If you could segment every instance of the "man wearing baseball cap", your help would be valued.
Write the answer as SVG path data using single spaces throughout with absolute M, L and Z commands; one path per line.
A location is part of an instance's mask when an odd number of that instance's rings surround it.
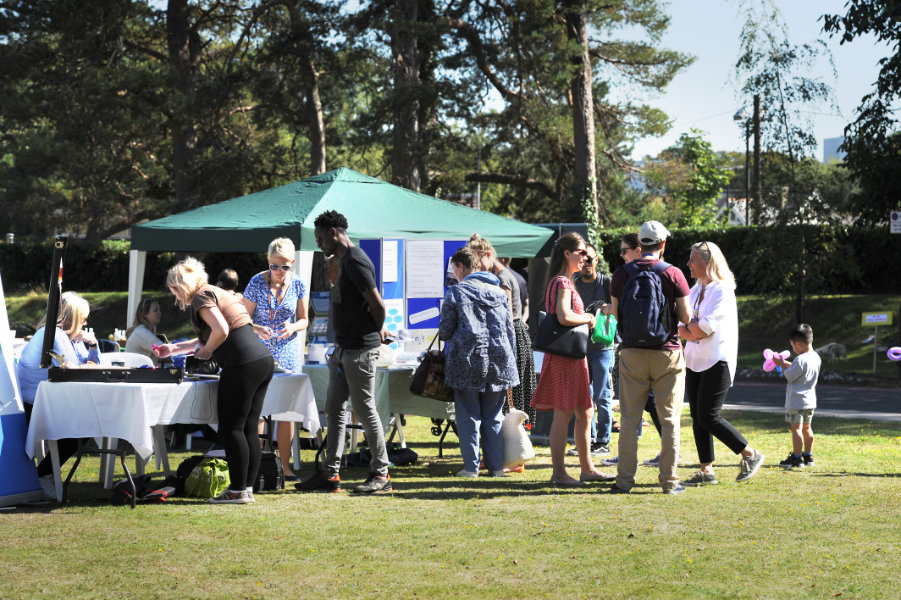
M 638 235 L 642 252 L 639 259 L 617 269 L 612 276 L 610 312 L 618 319 L 623 342 L 619 368 L 621 425 L 619 437 L 619 454 L 617 480 L 610 493 L 628 493 L 634 485 L 638 464 L 637 452 L 638 430 L 649 391 L 653 390 L 661 423 L 661 444 L 659 482 L 665 494 L 677 494 L 685 491 L 676 472 L 680 440 L 680 422 L 684 393 L 685 361 L 677 327 L 679 321 L 690 322 L 689 286 L 681 270 L 660 260 L 670 232 L 658 221 L 649 221 L 641 225 Z M 637 289 L 635 280 L 645 277 L 653 287 L 655 275 L 659 280 L 659 288 L 664 298 L 663 319 L 648 318 L 648 323 L 638 322 L 632 314 L 651 314 L 635 309 L 642 302 L 639 295 L 631 294 Z

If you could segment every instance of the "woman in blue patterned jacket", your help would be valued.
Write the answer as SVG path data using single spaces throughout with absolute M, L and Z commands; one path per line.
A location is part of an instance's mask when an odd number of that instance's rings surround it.
M 439 329 L 441 339 L 447 340 L 445 372 L 446 382 L 454 391 L 456 422 L 464 468 L 456 476 L 474 478 L 478 476 L 479 464 L 480 438 L 484 452 L 484 463 L 490 474 L 497 477 L 503 477 L 502 409 L 506 399 L 506 390 L 518 385 L 514 329 L 507 298 L 494 274 L 477 270 L 479 263 L 478 255 L 471 249 L 464 247 L 457 251 L 451 259 L 454 275 L 458 282 L 449 289 L 442 305 Z

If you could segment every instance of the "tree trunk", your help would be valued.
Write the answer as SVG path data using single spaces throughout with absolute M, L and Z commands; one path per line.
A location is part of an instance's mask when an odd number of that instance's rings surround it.
M 392 166 L 392 182 L 406 188 L 419 191 L 421 183 L 421 175 L 419 167 L 420 139 L 419 106 L 419 83 L 422 55 L 418 47 L 416 25 L 419 19 L 419 0 L 396 0 L 392 18 L 393 22 L 391 43 L 394 62 L 394 112 Z
M 196 75 L 201 56 L 201 42 L 196 32 L 190 27 L 188 4 L 187 0 L 169 0 L 166 13 L 168 56 L 175 80 L 169 125 L 172 132 L 173 154 L 173 168 L 176 202 L 185 208 L 199 206 L 200 200 L 194 180 L 193 163 L 198 151 L 197 133 L 193 113 L 196 97 Z
M 599 208 L 597 195 L 594 108 L 592 88 L 592 73 L 588 42 L 587 21 L 584 4 L 576 0 L 566 1 L 566 21 L 568 38 L 579 45 L 579 53 L 573 55 L 572 60 L 575 75 L 570 82 L 571 95 L 575 159 L 574 167 L 576 196 L 580 201 L 582 211 L 592 237 L 596 236 Z
M 321 100 L 318 87 L 319 75 L 313 59 L 313 47 L 315 42 L 311 34 L 309 26 L 302 17 L 299 0 L 293 0 L 286 3 L 288 8 L 292 27 L 298 41 L 298 54 L 301 59 L 301 66 L 303 78 L 306 84 L 305 96 L 308 120 L 310 149 L 310 175 L 320 174 L 326 171 L 326 145 L 324 120 Z

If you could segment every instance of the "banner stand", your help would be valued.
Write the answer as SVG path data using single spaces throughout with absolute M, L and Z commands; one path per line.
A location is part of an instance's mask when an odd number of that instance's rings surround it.
M 10 330 L 2 284 L 0 277 L 0 357 L 2 361 L 0 365 L 0 506 L 8 506 L 44 500 L 44 495 L 40 487 L 34 462 L 25 454 L 25 446 L 27 431 L 26 419 L 14 372 L 13 347 L 14 336 Z

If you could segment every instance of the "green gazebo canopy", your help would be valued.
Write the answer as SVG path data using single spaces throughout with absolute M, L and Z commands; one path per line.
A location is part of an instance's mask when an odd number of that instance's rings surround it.
M 170 216 L 132 227 L 132 250 L 202 252 L 214 251 L 261 252 L 275 237 L 287 237 L 293 240 L 298 250 L 317 251 L 313 233 L 315 217 L 327 210 L 336 210 L 345 215 L 349 223 L 348 234 L 353 239 L 391 237 L 414 239 L 467 239 L 474 231 L 490 240 L 500 256 L 535 257 L 552 235 L 552 231 L 414 192 L 343 167 L 304 180 Z

